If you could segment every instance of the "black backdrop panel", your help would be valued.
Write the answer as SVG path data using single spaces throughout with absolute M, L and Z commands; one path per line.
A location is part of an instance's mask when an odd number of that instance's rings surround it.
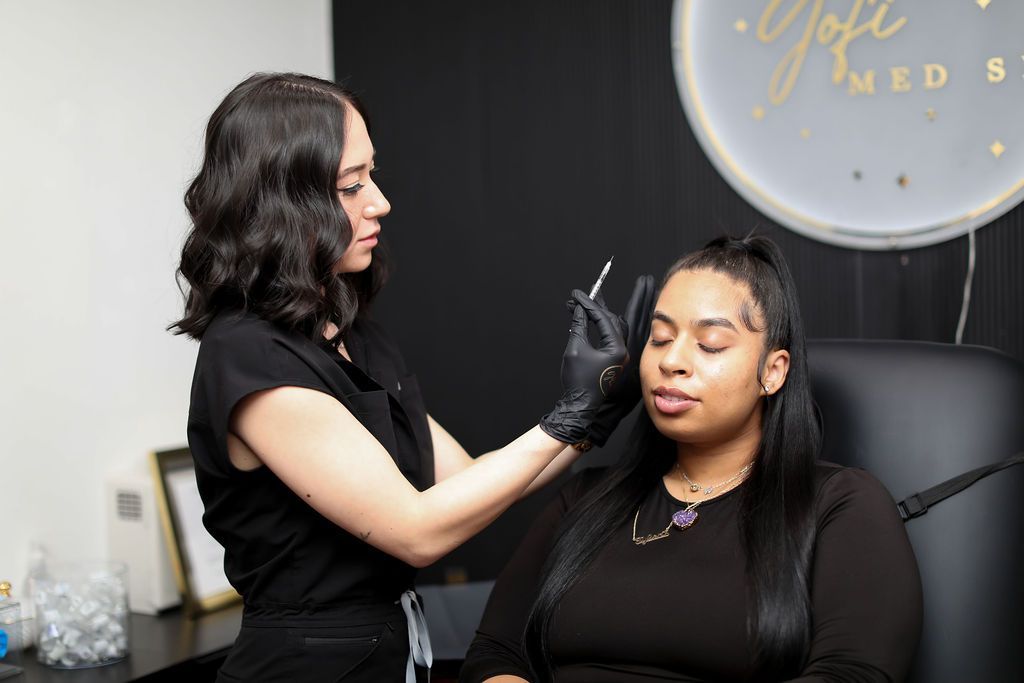
M 968 252 L 966 237 L 930 247 L 900 252 L 864 252 L 826 245 L 779 227 L 740 198 L 713 169 L 689 128 L 674 84 L 670 40 L 671 0 L 555 0 L 399 2 L 334 2 L 335 75 L 361 94 L 369 108 L 379 167 L 378 181 L 394 206 L 382 232 L 396 266 L 374 314 L 392 331 L 420 380 L 430 412 L 475 455 L 500 446 L 532 426 L 559 394 L 558 369 L 568 321 L 564 303 L 572 286 L 587 289 L 611 254 L 616 262 L 604 289 L 612 307 L 622 307 L 637 273 L 660 275 L 675 258 L 723 232 L 742 234 L 756 227 L 779 242 L 794 269 L 810 336 L 953 341 L 960 310 Z M 1023 213 L 1020 207 L 977 232 L 977 267 L 964 342 L 993 346 L 1024 359 Z M 422 575 L 427 582 L 455 570 L 475 580 L 494 576 L 548 492 L 513 509 L 486 532 Z

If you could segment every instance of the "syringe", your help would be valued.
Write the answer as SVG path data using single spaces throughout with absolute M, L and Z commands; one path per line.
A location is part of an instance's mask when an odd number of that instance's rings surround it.
M 593 286 L 589 293 L 589 297 L 592 301 L 597 296 L 604 281 L 610 270 L 614 256 L 612 256 L 605 265 L 600 274 L 599 277 Z

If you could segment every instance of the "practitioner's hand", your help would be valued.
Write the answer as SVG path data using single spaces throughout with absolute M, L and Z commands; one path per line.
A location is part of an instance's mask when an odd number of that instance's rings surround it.
M 546 433 L 562 442 L 574 444 L 584 440 L 601 404 L 620 373 L 627 353 L 622 320 L 602 305 L 592 300 L 581 290 L 573 290 L 572 295 L 577 304 L 574 311 L 567 345 L 562 359 L 561 374 L 563 394 L 552 411 L 541 419 L 540 426 Z M 600 339 L 597 349 L 590 345 L 587 332 L 588 319 L 596 325 Z
M 627 305 L 625 319 L 628 330 L 627 343 L 628 353 L 621 376 L 615 383 L 607 398 L 601 405 L 587 435 L 587 441 L 599 446 L 604 446 L 608 438 L 622 419 L 631 412 L 641 399 L 641 390 L 639 374 L 639 364 L 641 355 L 650 335 L 651 318 L 655 297 L 655 289 L 654 278 L 650 275 L 643 275 L 637 278 L 632 295 Z

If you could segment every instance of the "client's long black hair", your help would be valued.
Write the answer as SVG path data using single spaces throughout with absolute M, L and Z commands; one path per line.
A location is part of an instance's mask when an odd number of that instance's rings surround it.
M 756 680 L 784 679 L 797 674 L 805 661 L 810 642 L 811 620 L 808 580 L 815 537 L 813 476 L 821 438 L 814 412 L 806 363 L 804 331 L 794 281 L 779 248 L 768 238 L 749 236 L 743 239 L 719 238 L 673 264 L 661 285 L 677 272 L 706 270 L 721 273 L 748 287 L 764 325 L 760 329 L 749 315 L 742 322 L 753 331 L 764 331 L 766 338 L 758 373 L 768 352 L 782 348 L 790 352 L 790 365 L 785 385 L 765 402 L 760 445 L 741 499 L 741 534 L 747 557 L 746 573 L 751 607 L 747 625 L 755 647 Z M 588 567 L 592 560 L 676 460 L 676 443 L 660 434 L 645 411 L 641 411 L 626 454 L 568 514 L 544 569 L 542 583 L 526 627 L 523 646 L 539 681 L 553 678 L 547 639 L 560 601 Z

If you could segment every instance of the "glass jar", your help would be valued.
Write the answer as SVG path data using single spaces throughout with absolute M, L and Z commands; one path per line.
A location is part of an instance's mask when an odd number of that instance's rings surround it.
M 32 622 L 31 615 L 26 612 L 26 606 L 23 602 L 13 599 L 11 583 L 3 580 L 0 584 L 0 627 L 7 636 L 7 648 L 9 652 L 17 652 L 26 648 L 32 644 Z
M 5 651 L 9 650 L 13 652 L 23 649 L 23 640 L 22 627 L 23 623 L 20 603 L 12 600 L 2 600 L 0 603 L 0 628 L 6 636 Z M 0 654 L 0 660 L 4 655 Z
M 84 562 L 48 566 L 46 576 L 34 579 L 34 595 L 37 660 L 50 667 L 71 669 L 99 666 L 119 661 L 128 655 L 129 618 L 127 591 L 127 566 L 119 562 Z

